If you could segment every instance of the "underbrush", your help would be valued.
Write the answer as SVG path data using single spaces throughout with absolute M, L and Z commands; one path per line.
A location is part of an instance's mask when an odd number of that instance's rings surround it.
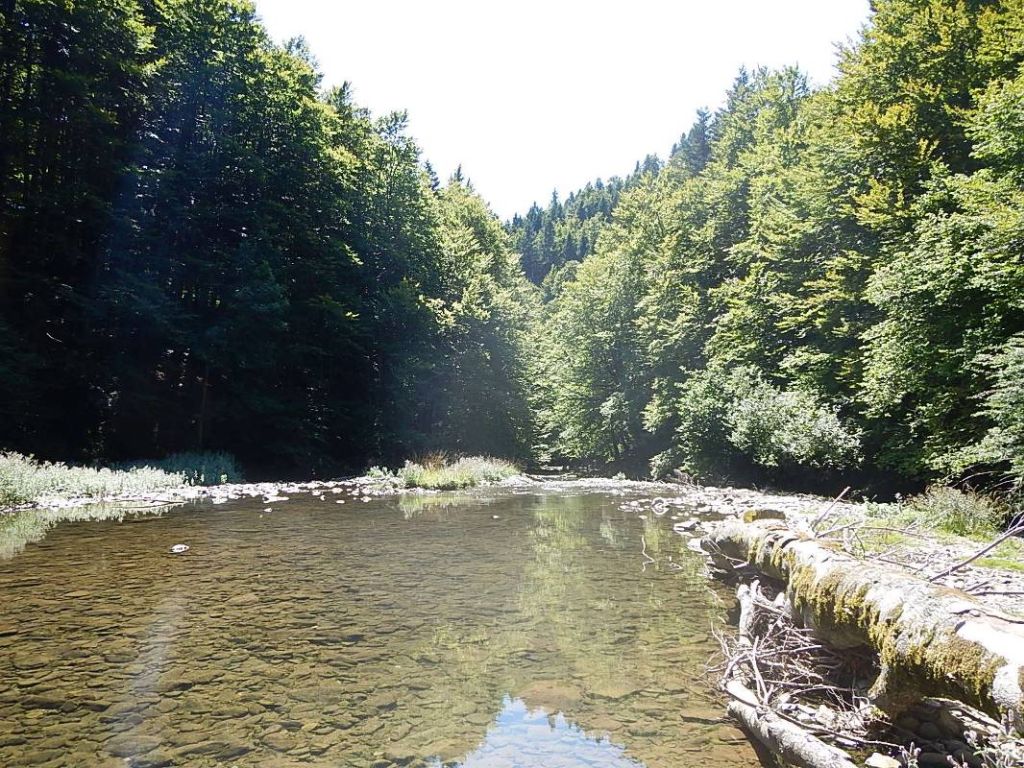
M 405 486 L 436 490 L 454 490 L 467 488 L 487 483 L 497 482 L 519 474 L 519 468 L 511 462 L 487 457 L 462 457 L 452 463 L 442 456 L 423 459 L 422 463 L 409 461 L 397 472 L 397 477 Z
M 223 454 L 177 454 L 161 461 L 139 462 L 113 469 L 71 466 L 58 462 L 43 462 L 26 455 L 10 452 L 0 453 L 0 508 L 38 502 L 52 498 L 105 498 L 114 496 L 156 492 L 189 484 L 215 484 L 225 478 L 237 478 L 239 474 L 231 458 Z
M 125 470 L 152 469 L 182 476 L 186 484 L 193 485 L 214 485 L 241 482 L 244 478 L 233 455 L 223 452 L 182 452 L 172 454 L 162 460 L 146 460 L 127 463 L 117 467 Z
M 1013 515 L 1011 508 L 997 499 L 980 493 L 943 486 L 932 486 L 923 493 L 895 504 L 871 505 L 872 516 L 883 517 L 906 528 L 915 528 L 975 539 L 990 539 L 1002 532 Z
M 861 462 L 863 434 L 855 425 L 841 415 L 839 406 L 815 391 L 796 388 L 779 388 L 754 367 L 742 366 L 729 370 L 719 366 L 692 373 L 680 389 L 673 413 L 679 418 L 672 450 L 654 457 L 651 468 L 655 478 L 664 477 L 677 467 L 692 477 L 704 479 L 725 476 L 741 476 L 762 472 L 816 476 L 823 472 L 855 468 Z

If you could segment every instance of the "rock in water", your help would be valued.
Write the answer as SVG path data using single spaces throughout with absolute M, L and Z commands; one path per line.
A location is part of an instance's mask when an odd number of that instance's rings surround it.
M 190 547 L 185 544 L 176 544 L 170 547 L 170 552 L 174 554 L 182 554 L 189 551 Z

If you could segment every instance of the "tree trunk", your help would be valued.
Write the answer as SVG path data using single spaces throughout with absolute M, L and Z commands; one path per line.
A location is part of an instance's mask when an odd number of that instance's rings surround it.
M 798 768 L 858 768 L 846 752 L 827 744 L 803 728 L 786 720 L 770 710 L 759 706 L 755 694 L 734 679 L 726 687 L 732 699 L 728 706 L 728 712 L 741 723 L 747 732 L 788 765 Z

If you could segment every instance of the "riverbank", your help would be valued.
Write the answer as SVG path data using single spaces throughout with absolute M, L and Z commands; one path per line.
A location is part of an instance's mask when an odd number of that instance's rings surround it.
M 943 586 L 967 592 L 993 609 L 1024 616 L 1024 540 L 1009 537 L 971 562 L 966 562 L 993 543 L 997 536 L 973 538 L 948 533 L 920 522 L 907 524 L 902 505 L 849 502 L 811 495 L 765 492 L 742 488 L 680 485 L 672 487 L 671 493 L 654 499 L 628 502 L 625 506 L 641 513 L 680 515 L 674 529 L 695 541 L 717 521 L 732 519 L 779 519 L 795 532 L 821 539 L 860 559 L 883 563 Z
M 95 504 L 133 504 L 157 506 L 206 500 L 218 503 L 245 498 L 264 497 L 271 500 L 285 493 L 313 493 L 354 486 L 364 487 L 371 496 L 413 489 L 430 491 L 459 490 L 509 481 L 521 476 L 520 468 L 509 461 L 481 456 L 450 458 L 442 454 L 427 457 L 419 462 L 407 461 L 396 471 L 374 467 L 364 476 L 342 480 L 289 483 L 264 482 L 252 483 L 240 482 L 241 474 L 232 456 L 215 453 L 178 454 L 159 461 L 143 461 L 112 467 L 87 467 L 39 461 L 30 456 L 8 452 L 0 454 L 0 513 L 31 509 L 74 509 Z
M 801 495 L 763 493 L 744 489 L 686 487 L 676 496 L 624 503 L 639 515 L 671 516 L 676 531 L 690 538 L 690 547 L 707 554 L 710 571 L 737 587 L 737 634 L 722 637 L 721 687 L 730 697 L 729 710 L 755 739 L 786 763 L 811 768 L 849 768 L 865 764 L 877 768 L 1006 768 L 1023 764 L 1024 746 L 1020 731 L 1022 657 L 1019 647 L 1024 614 L 1023 527 L 1012 518 L 1005 533 L 994 531 L 991 501 L 950 489 L 936 489 L 903 504 L 860 504 Z M 950 529 L 964 530 L 974 537 L 951 534 Z

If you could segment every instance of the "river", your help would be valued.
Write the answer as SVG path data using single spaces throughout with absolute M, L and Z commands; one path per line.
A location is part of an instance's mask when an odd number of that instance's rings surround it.
M 363 498 L 350 492 L 306 494 L 275 503 L 253 500 L 185 505 L 162 513 L 62 523 L 0 559 L 0 766 L 88 766 L 462 766 L 469 768 L 664 768 L 697 764 L 711 768 L 753 765 L 757 761 L 745 737 L 727 720 L 707 664 L 718 648 L 712 629 L 721 625 L 730 596 L 704 577 L 700 560 L 671 529 L 672 519 L 620 508 L 638 493 L 596 492 L 583 485 L 574 490 L 486 489 L 464 493 Z M 188 544 L 187 554 L 170 554 L 174 544 Z

